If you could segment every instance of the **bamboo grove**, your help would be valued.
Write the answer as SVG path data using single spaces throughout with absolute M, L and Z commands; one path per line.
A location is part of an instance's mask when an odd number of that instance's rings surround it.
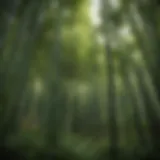
M 160 158 L 160 86 L 160 75 L 159 71 L 160 65 L 160 4 L 158 0 L 63 0 L 41 0 L 37 1 L 25 0 L 1 0 L 0 3 L 0 78 L 0 147 L 1 157 L 8 159 L 38 159 L 89 160 L 99 160 L 156 159 Z

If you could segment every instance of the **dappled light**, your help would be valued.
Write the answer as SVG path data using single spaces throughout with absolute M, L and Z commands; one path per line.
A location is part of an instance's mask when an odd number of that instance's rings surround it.
M 160 159 L 160 75 L 159 71 L 160 63 L 160 6 L 158 1 L 144 0 L 41 0 L 37 1 L 25 0 L 1 0 L 0 5 L 0 17 L 1 21 L 0 32 L 0 143 L 0 151 L 4 153 L 0 155 L 0 159 L 41 160 L 117 160 L 147 160 L 151 159 L 156 160 Z
M 40 78 L 36 78 L 33 83 L 33 90 L 35 94 L 35 96 L 36 96 L 40 95 L 43 91 L 43 87 L 44 88 L 42 80 Z

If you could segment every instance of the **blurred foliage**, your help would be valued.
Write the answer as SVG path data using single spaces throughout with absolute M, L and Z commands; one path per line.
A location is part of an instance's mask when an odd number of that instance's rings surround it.
M 160 107 L 159 103 L 160 97 L 160 75 L 159 71 L 160 65 L 160 8 L 159 1 L 153 0 L 62 0 L 41 0 L 37 1 L 25 0 L 0 0 L 0 18 L 1 22 L 0 31 L 0 133 L 0 150 L 2 153 L 0 158 L 13 159 L 55 159 L 104 160 L 109 159 L 113 160 L 124 159 L 160 159 Z

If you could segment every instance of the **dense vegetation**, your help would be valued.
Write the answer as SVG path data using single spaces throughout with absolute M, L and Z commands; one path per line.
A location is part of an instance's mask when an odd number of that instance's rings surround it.
M 1 22 L 0 29 L 0 159 L 27 159 L 48 160 L 52 159 L 63 160 L 104 160 L 108 159 L 112 160 L 145 159 L 160 159 L 160 74 L 159 70 L 160 66 L 160 6 L 158 0 L 56 0 L 0 0 L 0 18 Z M 96 3 L 98 11 L 94 10 L 97 14 L 91 12 L 92 4 Z

